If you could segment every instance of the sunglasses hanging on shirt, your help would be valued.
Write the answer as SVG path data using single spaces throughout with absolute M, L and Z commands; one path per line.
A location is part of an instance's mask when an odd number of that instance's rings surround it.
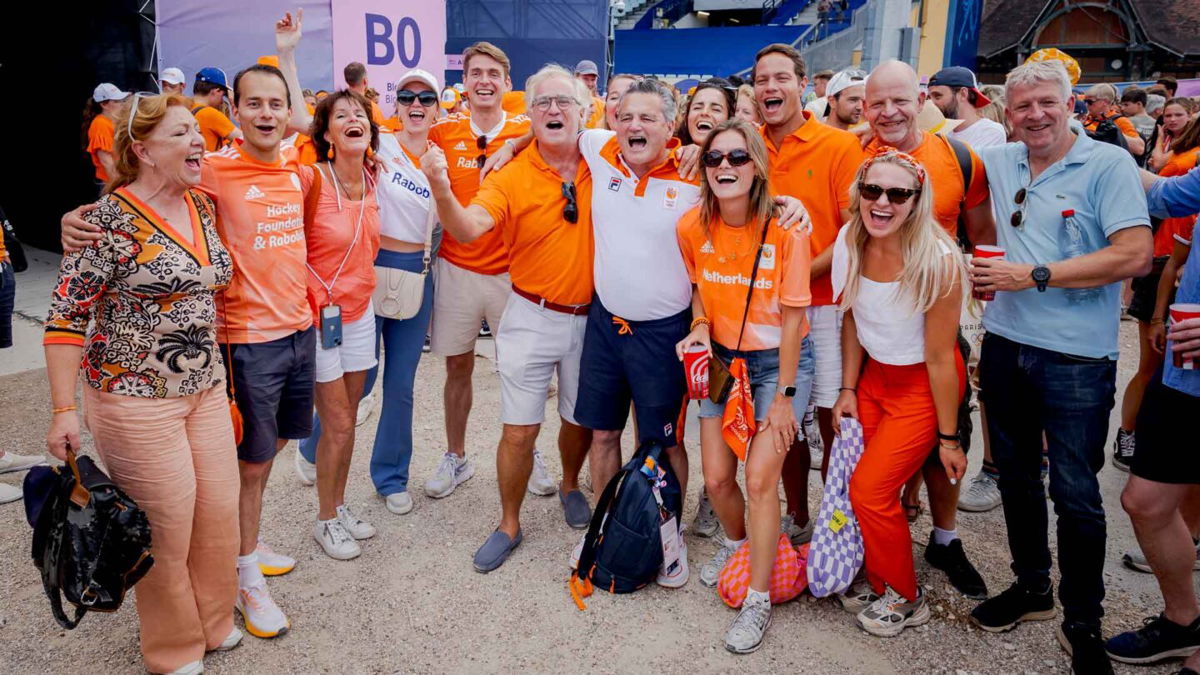
M 577 224 L 579 213 L 576 198 L 576 191 L 574 183 L 563 182 L 561 187 L 562 195 L 568 202 L 564 205 L 562 214 L 564 219 L 571 224 Z

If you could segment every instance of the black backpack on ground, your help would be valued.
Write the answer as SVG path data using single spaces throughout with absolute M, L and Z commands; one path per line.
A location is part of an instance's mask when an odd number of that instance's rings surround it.
M 581 597 L 589 596 L 593 585 L 613 593 L 629 593 L 655 581 L 663 561 L 660 526 L 672 517 L 679 523 L 682 501 L 680 486 L 662 447 L 655 443 L 647 443 L 639 448 L 632 458 L 608 483 L 598 501 L 570 585 L 579 606 L 583 608 Z M 653 482 L 659 482 L 658 497 L 654 495 Z
M 87 456 L 77 457 L 69 449 L 67 465 L 56 467 L 34 467 L 25 477 L 26 515 L 34 529 L 32 555 L 35 566 L 40 570 L 44 588 L 56 619 L 64 628 L 73 629 L 88 611 L 115 612 L 120 608 L 126 593 L 152 566 L 150 525 L 145 513 Z M 75 617 L 69 620 L 63 608 L 62 597 L 75 607 Z

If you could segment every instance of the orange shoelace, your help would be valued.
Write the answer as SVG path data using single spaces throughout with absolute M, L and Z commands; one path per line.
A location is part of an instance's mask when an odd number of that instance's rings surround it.
M 614 316 L 612 319 L 613 324 L 619 326 L 618 335 L 632 335 L 633 331 L 627 320 Z

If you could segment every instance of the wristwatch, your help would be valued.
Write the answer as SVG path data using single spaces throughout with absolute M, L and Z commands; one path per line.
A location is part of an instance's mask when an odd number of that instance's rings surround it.
M 1051 277 L 1051 271 L 1046 265 L 1037 265 L 1032 271 L 1032 280 L 1034 281 L 1039 292 L 1044 292 Z
M 780 393 L 785 397 L 790 398 L 794 398 L 797 392 L 797 388 L 794 386 L 785 386 L 781 388 Z

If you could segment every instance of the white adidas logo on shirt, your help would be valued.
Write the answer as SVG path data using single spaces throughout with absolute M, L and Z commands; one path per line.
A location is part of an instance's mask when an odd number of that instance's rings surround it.
M 265 193 L 260 190 L 257 186 L 252 184 L 245 194 L 245 200 L 261 199 L 266 197 Z
M 701 245 L 700 252 L 706 254 L 710 254 L 714 253 L 714 249 L 712 245 L 711 241 L 707 240 Z
M 455 145 L 453 149 L 457 151 L 465 151 L 468 149 L 464 141 L 460 141 Z

